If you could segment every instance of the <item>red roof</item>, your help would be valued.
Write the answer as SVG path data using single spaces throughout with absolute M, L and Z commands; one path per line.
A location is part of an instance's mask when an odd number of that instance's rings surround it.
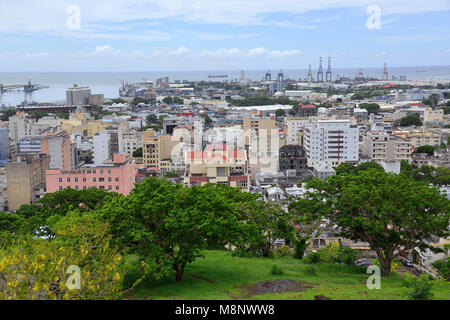
M 300 104 L 300 108 L 316 108 L 316 106 L 311 104 L 306 105 Z
M 205 177 L 202 176 L 198 177 L 190 177 L 190 181 L 191 183 L 200 182 L 206 182 L 210 181 L 208 179 L 208 177 Z
M 230 176 L 229 179 L 230 183 L 232 181 L 248 181 L 248 177 L 246 176 Z
M 421 102 L 419 103 L 408 103 L 409 106 L 425 106 L 425 104 Z

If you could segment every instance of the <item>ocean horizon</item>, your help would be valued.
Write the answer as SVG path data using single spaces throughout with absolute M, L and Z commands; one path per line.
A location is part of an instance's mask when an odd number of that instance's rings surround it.
M 42 103 L 64 103 L 67 88 L 75 84 L 91 87 L 92 93 L 104 94 L 106 98 L 117 98 L 119 94 L 120 81 L 124 81 L 129 83 L 140 82 L 144 80 L 155 80 L 160 77 L 168 76 L 170 81 L 178 80 L 199 81 L 219 81 L 240 79 L 242 70 L 206 70 L 202 71 L 140 71 L 118 72 L 114 71 L 94 72 L 0 72 L 0 84 L 26 84 L 29 80 L 34 84 L 49 86 L 49 88 L 40 90 L 33 93 L 31 100 Z M 393 77 L 406 76 L 407 80 L 450 80 L 450 66 L 388 67 L 389 78 Z M 338 76 L 353 77 L 361 70 L 365 76 L 377 78 L 381 78 L 383 67 L 379 68 L 333 68 L 333 80 Z M 24 92 L 8 92 L 0 96 L 0 105 L 13 106 L 21 103 L 24 99 Z M 287 69 L 283 71 L 285 78 L 298 80 L 306 78 L 309 69 Z M 261 80 L 268 69 L 264 70 L 244 70 L 246 79 L 253 80 Z M 229 77 L 221 78 L 208 79 L 209 74 L 223 74 Z M 272 79 L 276 79 L 279 69 L 271 69 Z M 317 68 L 312 67 L 313 76 L 316 76 Z

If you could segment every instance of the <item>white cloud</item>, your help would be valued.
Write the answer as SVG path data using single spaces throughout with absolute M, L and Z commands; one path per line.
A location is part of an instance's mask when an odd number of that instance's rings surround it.
M 179 56 L 180 57 L 185 57 L 190 54 L 190 50 L 188 48 L 184 47 L 179 47 L 178 49 L 169 52 L 169 55 Z
M 253 33 L 241 34 L 220 34 L 204 33 L 200 33 L 197 35 L 199 39 L 204 40 L 209 40 L 213 41 L 222 40 L 238 40 L 245 39 L 258 36 L 258 35 Z
M 304 0 L 277 0 L 232 0 L 222 1 L 202 0 L 124 0 L 111 2 L 110 0 L 77 0 L 77 4 L 81 9 L 81 24 L 82 30 L 89 28 L 88 33 L 94 32 L 101 33 L 98 26 L 103 27 L 109 22 L 120 22 L 135 23 L 139 20 L 156 21 L 163 19 L 175 19 L 189 22 L 215 24 L 242 25 L 267 25 L 290 26 L 304 28 L 314 28 L 309 25 L 302 26 L 289 21 L 267 21 L 267 15 L 274 13 L 301 14 L 311 11 L 338 8 L 364 8 L 373 4 L 373 0 L 361 0 L 357 1 L 345 0 L 318 0 L 314 1 Z M 19 33 L 28 32 L 32 33 L 43 32 L 54 32 L 59 33 L 66 31 L 67 13 L 67 8 L 73 4 L 73 0 L 23 0 L 19 1 L 1 1 L 0 6 L 0 32 Z M 434 11 L 450 10 L 450 0 L 395 0 L 377 0 L 377 5 L 381 7 L 383 15 L 398 14 L 420 13 Z

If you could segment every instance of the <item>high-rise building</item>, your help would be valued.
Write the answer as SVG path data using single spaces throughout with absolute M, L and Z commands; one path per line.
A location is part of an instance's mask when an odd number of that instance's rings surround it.
M 0 128 L 0 165 L 3 166 L 10 158 L 10 141 L 9 132 L 10 134 L 9 128 Z
M 180 143 L 180 141 L 167 134 L 157 135 L 154 130 L 146 130 L 143 143 L 143 164 L 148 167 L 152 168 L 155 170 L 160 170 L 162 161 L 169 162 L 171 161 L 173 149 Z
M 10 211 L 14 211 L 20 208 L 21 205 L 35 203 L 45 191 L 45 171 L 49 168 L 50 158 L 47 154 L 23 154 L 17 156 L 15 160 L 7 163 L 6 168 L 7 181 L 8 199 L 8 206 Z
M 279 130 L 276 124 L 275 118 L 264 118 L 261 112 L 253 111 L 251 115 L 243 117 L 243 131 L 245 148 L 248 154 L 250 168 L 252 180 L 255 180 L 257 172 L 271 173 L 269 174 L 277 173 L 279 169 L 279 155 L 280 143 Z
M 20 139 L 17 145 L 17 154 L 25 154 L 32 153 L 36 154 L 43 153 L 50 156 L 50 169 L 57 169 L 68 170 L 75 169 L 78 163 L 77 158 L 76 144 L 71 142 L 70 136 L 64 131 L 54 134 Z
M 76 83 L 72 88 L 68 88 L 66 91 L 66 104 L 69 105 L 73 105 L 80 106 L 89 104 L 89 98 L 91 95 L 91 89 L 88 87 L 79 87 Z
M 313 167 L 318 164 L 325 162 L 333 166 L 336 166 L 343 162 L 356 162 L 359 158 L 359 129 L 351 127 L 349 120 L 320 120 L 316 123 L 304 127 L 304 148 L 306 152 L 309 167 Z

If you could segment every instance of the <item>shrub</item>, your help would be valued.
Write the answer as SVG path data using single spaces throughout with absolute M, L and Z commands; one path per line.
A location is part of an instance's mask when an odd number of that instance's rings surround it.
M 297 259 L 302 259 L 304 256 L 304 254 L 308 246 L 307 240 L 305 239 L 301 239 L 297 241 L 296 240 L 295 246 L 294 257 Z
M 354 265 L 353 264 L 356 260 L 358 255 L 358 251 L 350 248 L 351 247 L 346 247 L 344 246 L 339 248 L 337 262 L 342 263 L 343 263 L 350 265 Z
M 315 264 L 320 262 L 321 260 L 321 254 L 318 252 L 311 252 L 307 255 L 306 260 L 306 262 L 311 264 Z
M 276 264 L 272 266 L 270 273 L 272 275 L 282 275 L 284 273 L 282 269 L 280 268 L 276 265 Z
M 317 274 L 317 270 L 315 266 L 311 264 L 309 265 L 307 265 L 305 269 L 305 273 L 312 276 L 316 276 Z
M 320 259 L 322 262 L 329 263 L 335 262 L 338 260 L 340 245 L 337 241 L 334 241 L 325 248 L 319 251 L 320 255 Z
M 441 277 L 447 281 L 450 281 L 450 258 L 445 259 L 447 260 L 440 260 L 433 263 L 432 265 L 439 273 Z
M 274 253 L 275 257 L 287 257 L 292 255 L 292 251 L 290 247 L 288 246 L 283 246 L 281 247 L 276 249 Z
M 410 289 L 410 290 L 406 292 L 406 296 L 411 300 L 428 300 L 432 298 L 434 294 L 430 291 L 433 285 L 433 280 L 427 275 L 423 274 L 418 278 L 407 274 L 404 282 L 404 286 Z

